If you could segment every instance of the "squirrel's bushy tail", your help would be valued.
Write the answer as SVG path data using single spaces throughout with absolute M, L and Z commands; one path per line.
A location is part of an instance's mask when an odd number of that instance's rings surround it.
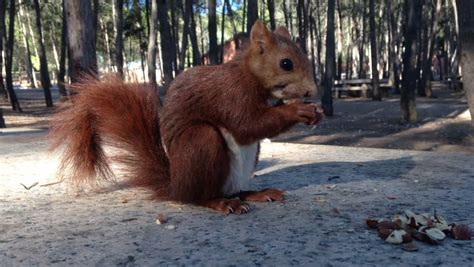
M 92 78 L 88 78 L 77 84 L 73 85 L 71 89 L 77 94 L 71 95 L 71 101 L 66 102 L 53 117 L 50 129 L 51 148 L 62 153 L 59 173 L 62 178 L 71 179 L 73 183 L 92 182 L 97 182 L 114 176 L 110 164 L 118 162 L 125 175 L 129 177 L 133 185 L 153 187 L 161 196 L 165 196 L 169 182 L 169 162 L 161 141 L 159 123 L 159 113 L 160 105 L 158 93 L 152 86 L 133 84 L 126 84 L 115 78 L 109 78 L 99 81 Z M 110 148 L 110 153 L 104 153 L 104 145 Z

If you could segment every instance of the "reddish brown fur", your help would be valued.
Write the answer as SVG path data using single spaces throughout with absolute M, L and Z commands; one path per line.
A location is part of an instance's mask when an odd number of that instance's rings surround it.
M 104 142 L 117 148 L 126 153 L 115 159 L 125 164 L 136 182 L 159 189 L 162 195 L 178 201 L 196 203 L 220 210 L 232 209 L 245 213 L 249 207 L 235 202 L 217 200 L 223 198 L 222 187 L 229 174 L 230 162 L 229 149 L 220 129 L 228 130 L 239 145 L 252 144 L 264 138 L 273 137 L 299 122 L 312 123 L 318 120 L 314 106 L 297 101 L 290 104 L 273 107 L 268 104 L 277 90 L 284 91 L 275 95 L 281 98 L 292 98 L 314 93 L 315 87 L 307 59 L 281 28 L 275 34 L 269 33 L 260 21 L 252 28 L 250 48 L 244 54 L 224 65 L 195 67 L 186 71 L 177 77 L 169 89 L 159 118 L 156 93 L 150 88 L 141 88 L 137 85 L 126 85 L 116 80 L 108 80 L 104 82 L 88 81 L 77 86 L 78 95 L 74 97 L 74 104 L 61 112 L 55 118 L 51 131 L 57 148 L 63 143 L 67 143 L 61 169 L 72 167 L 72 174 L 77 180 L 92 179 L 96 174 L 107 177 L 111 172 L 101 147 Z M 291 58 L 294 63 L 294 72 L 281 70 L 279 63 L 282 58 Z M 163 150 L 160 137 L 160 129 L 162 140 L 168 155 Z
M 71 88 L 78 93 L 72 96 L 72 103 L 66 103 L 54 117 L 51 125 L 50 134 L 53 150 L 61 148 L 65 143 L 60 168 L 62 176 L 70 176 L 73 182 L 96 181 L 98 177 L 106 179 L 113 176 L 103 150 L 103 145 L 108 145 L 118 150 L 113 156 L 113 160 L 122 163 L 127 174 L 135 184 L 151 186 L 160 191 L 167 189 L 169 163 L 161 144 L 158 113 L 158 97 L 155 90 L 150 86 L 142 86 L 135 84 L 125 84 L 115 78 L 108 78 L 103 81 L 89 79 L 75 85 Z

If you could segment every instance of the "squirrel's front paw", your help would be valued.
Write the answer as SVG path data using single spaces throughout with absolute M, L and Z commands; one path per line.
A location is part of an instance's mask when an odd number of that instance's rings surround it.
M 300 101 L 289 104 L 291 105 L 295 108 L 296 118 L 297 116 L 297 121 L 312 125 L 316 124 L 325 116 L 321 107 L 313 103 L 309 103 L 299 102 Z

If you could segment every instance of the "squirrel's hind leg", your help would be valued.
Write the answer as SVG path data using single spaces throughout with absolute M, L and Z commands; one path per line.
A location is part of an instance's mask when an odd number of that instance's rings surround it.
M 186 130 L 174 138 L 168 150 L 170 166 L 170 199 L 177 201 L 198 204 L 211 200 L 223 198 L 222 188 L 229 173 L 230 160 L 225 141 L 219 131 L 210 125 L 204 124 L 190 125 Z

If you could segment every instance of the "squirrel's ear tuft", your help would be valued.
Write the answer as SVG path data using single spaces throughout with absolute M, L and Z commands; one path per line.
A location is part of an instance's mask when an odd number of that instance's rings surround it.
M 282 37 L 284 37 L 290 39 L 291 39 L 291 36 L 287 28 L 282 26 L 280 26 L 276 28 L 273 33 Z
M 260 53 L 261 53 L 271 45 L 272 39 L 271 33 L 260 20 L 257 20 L 252 27 L 250 35 L 251 39 L 251 44 L 256 46 L 260 48 Z

